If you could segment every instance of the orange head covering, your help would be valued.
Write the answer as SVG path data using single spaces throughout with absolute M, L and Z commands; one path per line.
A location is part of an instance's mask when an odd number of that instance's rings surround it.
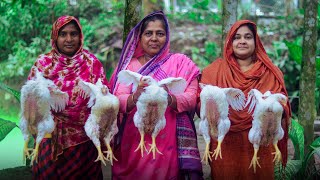
M 210 84 L 224 88 L 228 87 L 239 88 L 246 94 L 253 88 L 257 89 L 263 93 L 267 91 L 282 93 L 287 96 L 287 92 L 286 90 L 282 72 L 272 62 L 269 58 L 264 48 L 258 35 L 255 23 L 248 20 L 239 20 L 231 28 L 226 38 L 223 54 L 223 59 L 219 58 L 203 70 L 201 82 L 205 84 Z M 239 28 L 240 27 L 247 24 L 251 24 L 254 28 L 255 42 L 255 50 L 253 56 L 255 56 L 255 62 L 252 68 L 246 72 L 242 72 L 235 58 L 232 45 L 234 36 Z M 231 123 L 230 131 L 236 132 L 245 130 L 251 128 L 252 124 L 252 116 L 248 112 L 247 108 L 239 112 L 230 108 L 229 112 L 229 116 Z M 288 105 L 284 107 L 284 113 L 282 125 L 285 132 L 285 136 L 278 144 L 281 151 L 284 163 L 285 165 L 287 158 L 287 147 L 289 119 L 291 115 L 290 105 L 288 101 Z

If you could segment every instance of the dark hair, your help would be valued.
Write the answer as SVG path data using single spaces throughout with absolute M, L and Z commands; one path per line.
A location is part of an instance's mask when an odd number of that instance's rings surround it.
M 71 20 L 71 21 L 64 25 L 60 28 L 58 33 L 60 33 L 61 29 L 63 29 L 66 25 L 71 24 L 73 24 L 79 32 L 80 34 L 81 32 L 80 28 L 78 24 L 75 20 Z
M 255 45 L 256 43 L 256 31 L 254 25 L 250 23 L 248 23 L 241 25 L 238 29 L 241 27 L 246 26 L 249 28 L 249 29 L 253 34 Z
M 161 15 L 156 15 L 146 18 L 142 24 L 140 33 L 140 37 L 144 31 L 149 23 L 149 22 L 158 20 L 161 21 L 162 24 L 164 29 L 166 30 L 166 25 L 164 17 Z

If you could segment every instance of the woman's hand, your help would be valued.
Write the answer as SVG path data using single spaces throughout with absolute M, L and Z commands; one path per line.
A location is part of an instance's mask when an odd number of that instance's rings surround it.
M 138 99 L 142 93 L 143 91 L 144 93 L 144 87 L 147 87 L 144 85 L 140 85 L 136 88 L 138 89 L 132 94 L 133 97 L 132 98 L 135 105 L 136 103 L 138 100 Z
M 135 107 L 138 100 L 138 99 L 144 90 L 145 85 L 141 84 L 138 85 L 140 86 L 138 86 L 136 91 L 129 96 L 127 102 L 127 112 L 129 112 Z
M 168 101 L 168 107 L 170 107 L 176 110 L 177 109 L 177 105 L 176 98 L 173 94 L 171 94 L 168 88 L 166 87 L 168 86 L 163 86 L 163 88 L 167 91 L 168 95 L 167 99 Z

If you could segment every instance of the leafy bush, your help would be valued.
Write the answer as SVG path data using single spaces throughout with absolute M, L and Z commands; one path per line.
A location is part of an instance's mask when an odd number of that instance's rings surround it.
M 78 17 L 83 27 L 84 37 L 84 47 L 89 49 L 91 52 L 96 53 L 98 57 L 104 57 L 100 54 L 100 49 L 111 44 L 105 40 L 111 39 L 115 32 L 109 30 L 115 27 L 122 27 L 122 19 L 121 12 L 124 6 L 124 2 L 119 2 L 112 0 L 107 1 L 89 0 L 79 0 L 76 5 L 69 5 L 68 1 L 40 0 L 33 0 L 31 1 L 0 1 L 0 14 L 1 18 L 0 23 L 0 66 L 4 67 L 0 72 L 0 81 L 21 76 L 26 76 L 38 55 L 46 53 L 51 49 L 50 38 L 52 24 L 60 15 L 72 15 Z
M 320 154 L 320 137 L 314 140 L 314 141 L 309 147 L 308 153 L 306 154 L 305 155 L 304 142 L 304 130 L 302 126 L 296 121 L 292 120 L 291 128 L 289 132 L 289 136 L 292 141 L 293 145 L 294 145 L 295 155 L 294 159 L 288 159 L 287 165 L 285 169 L 280 165 L 275 166 L 275 179 L 285 179 L 289 180 L 294 179 L 300 180 L 298 179 L 314 179 L 314 178 L 319 176 L 320 172 L 316 172 L 314 165 L 310 164 L 311 163 L 312 163 L 313 158 L 312 158 L 315 153 Z

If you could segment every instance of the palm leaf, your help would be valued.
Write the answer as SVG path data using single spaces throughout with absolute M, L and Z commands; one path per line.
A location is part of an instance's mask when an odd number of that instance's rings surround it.
M 11 130 L 15 128 L 16 127 L 18 126 L 14 123 L 10 121 L 2 119 L 1 117 L 0 119 L 0 143 L 11 131 Z
M 319 137 L 315 140 L 314 140 L 310 146 L 310 150 L 306 156 L 302 167 L 304 168 L 302 169 L 304 172 L 308 169 L 306 169 L 310 160 L 316 152 L 316 154 L 319 154 L 320 150 L 320 137 Z
M 20 103 L 20 99 L 21 93 L 20 92 L 14 89 L 13 89 L 1 82 L 0 83 L 0 89 L 2 89 L 8 92 L 13 95 L 14 95 L 14 96 Z
M 295 152 L 295 159 L 303 160 L 304 158 L 304 130 L 303 128 L 296 120 L 292 119 L 292 121 L 291 128 L 289 132 L 289 136 L 294 146 Z
M 288 161 L 285 168 L 281 166 L 283 165 L 281 164 L 277 164 L 274 169 L 275 179 L 284 179 L 289 180 L 293 179 L 298 172 L 302 166 L 302 161 L 300 160 L 288 160 Z

